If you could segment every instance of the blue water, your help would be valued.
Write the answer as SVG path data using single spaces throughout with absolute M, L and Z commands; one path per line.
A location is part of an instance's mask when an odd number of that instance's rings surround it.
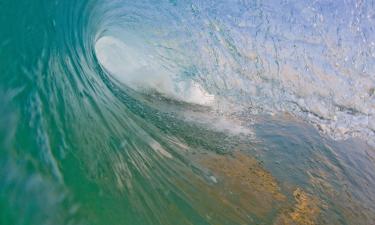
M 373 224 L 375 220 L 375 5 L 375 1 L 259 1 L 255 0 L 197 1 L 128 1 L 124 0 L 60 1 L 0 1 L 0 224 L 261 224 Z

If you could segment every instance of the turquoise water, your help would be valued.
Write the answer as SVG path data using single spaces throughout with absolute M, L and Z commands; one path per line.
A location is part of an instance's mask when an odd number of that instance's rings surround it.
M 94 0 L 90 1 L 0 1 L 0 224 L 106 224 L 373 224 L 375 220 L 375 76 L 375 1 L 370 1 L 159 1 Z

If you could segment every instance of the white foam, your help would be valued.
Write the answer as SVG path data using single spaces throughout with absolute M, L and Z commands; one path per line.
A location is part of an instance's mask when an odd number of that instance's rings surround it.
M 210 105 L 214 102 L 215 96 L 209 93 L 198 83 L 192 80 L 181 80 L 177 81 L 177 75 L 169 71 L 159 64 L 153 55 L 149 53 L 146 49 L 132 47 L 119 40 L 116 38 L 109 36 L 105 36 L 97 40 L 95 47 L 96 54 L 102 66 L 107 70 L 119 81 L 133 89 L 139 91 L 155 91 L 167 97 L 193 104 L 206 105 Z

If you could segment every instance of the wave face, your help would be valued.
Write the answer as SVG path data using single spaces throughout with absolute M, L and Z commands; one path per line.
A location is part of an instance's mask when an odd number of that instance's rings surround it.
M 375 79 L 373 75 L 374 67 L 374 8 L 371 2 L 364 3 L 352 1 L 345 4 L 337 2 L 296 3 L 271 1 L 261 3 L 256 1 L 240 2 L 215 1 L 215 2 L 193 2 L 169 4 L 158 6 L 143 4 L 136 6 L 125 3 L 117 3 L 117 14 L 107 22 L 103 36 L 96 45 L 100 49 L 98 57 L 104 67 L 113 74 L 120 74 L 121 80 L 132 87 L 139 86 L 149 89 L 154 89 L 171 97 L 201 104 L 211 104 L 215 95 L 218 102 L 229 101 L 242 110 L 265 113 L 289 112 L 315 125 L 323 132 L 338 140 L 356 136 L 372 142 L 375 128 L 374 107 L 374 97 Z M 105 47 L 105 40 L 115 40 L 123 47 L 112 45 L 118 53 L 111 52 L 110 43 Z M 136 7 L 151 7 L 146 13 Z M 106 64 L 105 55 L 116 55 L 117 61 L 108 56 Z M 139 74 L 153 74 L 146 78 Z
M 280 224 L 347 223 L 368 224 L 374 221 L 375 184 L 373 147 L 375 142 L 375 3 L 371 1 L 259 1 L 255 0 L 221 1 L 146 1 L 109 0 L 63 1 L 6 1 L 0 1 L 0 114 L 0 224 Z

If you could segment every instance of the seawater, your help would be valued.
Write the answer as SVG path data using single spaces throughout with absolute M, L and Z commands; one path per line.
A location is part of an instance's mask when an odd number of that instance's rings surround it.
M 0 224 L 106 224 L 373 224 L 375 220 L 375 75 L 375 1 L 272 1 L 243 0 L 209 1 L 128 1 L 124 0 L 58 1 L 19 1 L 1 0 L 0 8 Z

